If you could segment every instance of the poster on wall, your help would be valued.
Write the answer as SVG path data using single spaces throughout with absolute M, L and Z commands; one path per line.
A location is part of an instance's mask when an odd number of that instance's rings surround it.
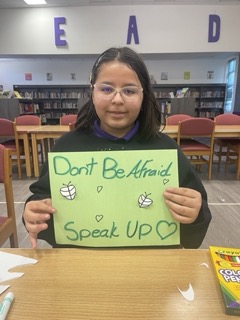
M 53 76 L 52 73 L 46 73 L 47 82 L 48 81 L 52 81 Z
M 184 80 L 189 80 L 190 78 L 190 72 L 189 71 L 185 71 L 184 74 Z
M 207 79 L 211 80 L 212 79 L 214 78 L 214 71 L 208 71 L 207 74 Z
M 76 80 L 76 73 L 71 73 L 70 76 L 71 76 L 71 80 Z
M 161 72 L 161 80 L 168 80 L 168 73 L 166 72 Z
M 32 73 L 25 73 L 25 80 L 30 81 L 32 80 Z

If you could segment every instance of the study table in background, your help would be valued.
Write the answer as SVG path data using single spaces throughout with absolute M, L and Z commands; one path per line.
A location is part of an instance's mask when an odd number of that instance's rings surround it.
M 119 319 L 131 320 L 156 319 L 171 319 L 184 320 L 200 319 L 209 320 L 216 319 L 221 320 L 234 318 L 225 314 L 223 302 L 218 282 L 213 269 L 208 250 L 161 249 L 37 249 L 0 249 L 1 251 L 33 258 L 38 260 L 38 264 L 15 267 L 11 272 L 24 272 L 23 277 L 7 281 L 11 286 L 5 293 L 12 291 L 16 296 L 9 313 L 9 320 L 14 319 L 34 320 L 41 319 L 55 320 L 98 319 L 106 320 Z M 187 301 L 178 290 L 186 291 L 191 283 L 196 297 L 193 301 Z
M 30 136 L 29 132 L 33 129 L 36 128 L 36 125 L 33 126 L 29 125 L 20 125 L 16 126 L 16 131 L 17 129 L 19 139 L 22 139 L 23 141 L 24 153 L 26 168 L 26 173 L 27 177 L 31 177 L 32 175 L 32 168 L 30 150 Z
M 32 144 L 33 162 L 34 172 L 34 176 L 37 177 L 39 176 L 39 162 L 37 148 L 37 140 L 52 139 L 56 139 L 66 132 L 70 131 L 70 129 L 69 125 L 44 125 L 42 126 L 36 127 L 34 128 L 30 131 Z M 47 158 L 47 154 L 48 150 L 45 150 L 45 154 Z
M 26 166 L 27 176 L 31 178 L 31 165 L 29 149 L 29 138 L 31 135 L 33 160 L 34 176 L 37 177 L 39 176 L 39 165 L 37 149 L 37 140 L 51 139 L 56 139 L 66 132 L 70 130 L 70 127 L 67 125 L 44 125 L 42 126 L 17 126 L 17 130 L 21 136 L 24 142 L 24 148 L 26 160 Z M 215 128 L 215 134 L 214 132 L 215 137 L 240 137 L 240 125 L 216 125 Z M 178 126 L 176 125 L 167 125 L 163 130 L 163 132 L 172 138 L 177 138 Z
M 233 138 L 240 137 L 240 125 L 215 125 L 214 136 L 216 137 Z M 163 130 L 163 132 L 172 138 L 177 138 L 178 129 L 178 125 L 166 125 L 166 126 Z
M 34 176 L 37 177 L 39 176 L 39 165 L 37 147 L 37 140 L 55 139 L 59 138 L 62 134 L 70 130 L 69 125 L 51 125 L 35 126 L 31 126 L 27 125 L 25 126 L 21 125 L 16 127 L 20 139 L 23 139 L 24 146 L 24 150 L 26 165 L 26 173 L 27 177 L 31 177 L 32 173 L 31 168 L 31 162 L 30 147 L 29 142 L 31 137 L 32 149 L 33 164 L 34 172 Z M 48 150 L 45 149 L 46 155 Z M 45 147 L 47 147 L 47 143 L 45 143 Z

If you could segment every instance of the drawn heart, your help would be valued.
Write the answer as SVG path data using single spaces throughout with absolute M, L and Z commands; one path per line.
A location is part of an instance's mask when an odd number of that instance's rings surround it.
M 169 237 L 174 234 L 177 230 L 177 224 L 174 222 L 172 222 L 170 223 L 164 220 L 160 220 L 157 224 L 156 227 L 156 231 L 160 238 L 163 240 Z
M 97 188 L 97 192 L 100 193 L 102 191 L 103 187 L 104 186 L 98 186 Z
M 168 183 L 169 181 L 169 179 L 164 179 L 163 182 L 164 185 Z
M 99 222 L 103 219 L 103 215 L 96 215 L 96 217 L 95 218 L 97 222 Z

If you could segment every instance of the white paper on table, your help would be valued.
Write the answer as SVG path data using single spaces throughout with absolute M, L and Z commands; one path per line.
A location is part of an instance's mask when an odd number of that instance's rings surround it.
M 189 282 L 189 288 L 185 291 L 182 290 L 178 287 L 177 287 L 179 291 L 185 299 L 189 301 L 193 301 L 194 299 L 194 291 L 191 284 Z
M 15 272 L 9 272 L 9 269 L 11 269 L 14 267 L 31 264 L 35 264 L 39 261 L 38 260 L 30 258 L 25 257 L 20 255 L 12 254 L 0 251 L 0 283 L 11 279 L 22 277 L 25 273 Z M 0 294 L 8 288 L 9 288 L 9 285 L 0 285 Z
M 5 285 L 0 285 L 0 295 L 6 290 L 11 286 L 9 285 L 7 285 L 3 286 Z

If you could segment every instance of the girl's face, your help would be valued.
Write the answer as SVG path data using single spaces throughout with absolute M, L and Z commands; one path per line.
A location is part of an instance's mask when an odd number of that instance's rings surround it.
M 101 65 L 93 90 L 93 101 L 97 115 L 100 120 L 100 127 L 106 132 L 117 137 L 122 137 L 133 127 L 141 109 L 143 98 L 143 94 L 141 84 L 136 73 L 126 65 L 117 61 L 110 61 L 112 62 L 105 63 Z

